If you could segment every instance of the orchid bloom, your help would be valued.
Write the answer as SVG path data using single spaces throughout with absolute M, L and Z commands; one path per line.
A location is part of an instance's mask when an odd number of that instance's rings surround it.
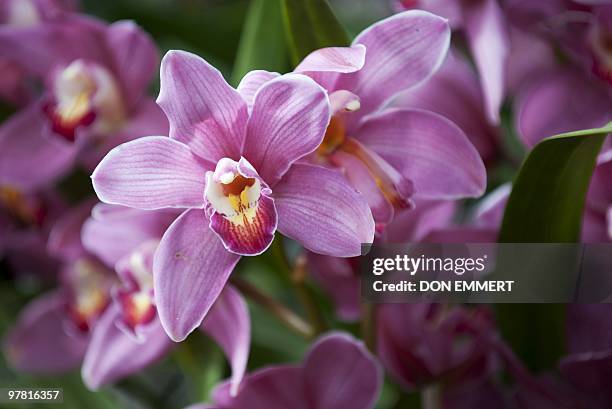
M 92 175 L 94 189 L 102 202 L 144 209 L 180 208 L 185 210 L 165 233 L 156 254 L 153 267 L 155 297 L 161 322 L 172 339 L 180 341 L 199 325 L 221 291 L 240 256 L 262 254 L 271 243 L 276 229 L 313 251 L 342 257 L 360 255 L 360 245 L 373 241 L 374 225 L 368 205 L 338 172 L 313 165 L 294 162 L 319 147 L 329 121 L 330 109 L 326 92 L 307 76 L 292 74 L 274 79 L 259 89 L 255 95 L 244 96 L 226 83 L 220 72 L 194 54 L 171 50 L 162 61 L 159 103 L 170 120 L 170 137 L 152 136 L 138 139 L 115 148 L 103 159 Z
M 443 377 L 448 382 L 461 383 L 473 378 L 484 378 L 494 367 L 492 341 L 495 336 L 495 329 L 489 311 L 485 309 L 468 309 L 461 307 L 447 307 L 437 304 L 424 304 L 389 304 L 380 306 L 377 315 L 377 354 L 390 375 L 404 387 L 409 390 L 420 388 Z
M 192 405 L 189 409 L 335 409 L 343 408 L 360 409 L 373 409 L 378 397 L 382 383 L 382 371 L 374 358 L 360 342 L 347 335 L 340 333 L 333 333 L 323 336 L 314 343 L 301 365 L 282 365 L 262 369 L 246 377 L 237 395 L 233 397 L 228 394 L 227 384 L 220 385 L 213 393 L 214 402 L 210 405 Z
M 164 357 L 174 345 L 160 324 L 155 304 L 152 269 L 154 252 L 164 231 L 178 214 L 174 211 L 144 211 L 99 203 L 94 209 L 91 216 L 84 225 L 82 234 L 84 245 L 108 264 L 114 265 L 121 282 L 112 289 L 112 302 L 93 330 L 90 343 L 84 358 L 82 373 L 86 385 L 94 390 L 140 370 Z M 231 363 L 232 373 L 231 390 L 236 392 L 246 368 L 250 338 L 250 323 L 248 309 L 240 294 L 229 285 L 220 295 L 200 328 L 220 345 Z
M 495 125 L 501 120 L 499 112 L 504 99 L 505 69 L 510 49 L 508 29 L 501 6 L 497 0 L 398 0 L 394 3 L 399 10 L 414 9 L 421 9 L 429 11 L 449 19 L 452 27 L 456 29 L 462 29 L 466 34 L 469 47 L 479 74 L 480 85 L 485 104 L 485 110 L 489 123 Z
M 83 16 L 64 14 L 44 24 L 17 30 L 0 30 L 0 48 L 2 55 L 26 69 L 28 75 L 43 82 L 44 90 L 40 98 L 8 119 L 0 128 L 0 185 L 27 191 L 47 186 L 65 174 L 72 166 L 78 153 L 80 163 L 91 169 L 110 148 L 135 137 L 149 134 L 167 132 L 167 122 L 161 110 L 144 93 L 157 68 L 158 54 L 153 41 L 135 23 L 124 21 L 109 25 Z
M 62 259 L 59 287 L 31 301 L 20 314 L 15 325 L 4 340 L 4 352 L 9 362 L 16 370 L 30 373 L 51 374 L 69 371 L 78 367 L 83 359 L 89 340 L 91 332 L 110 303 L 111 297 L 110 291 L 114 282 L 114 275 L 99 259 L 84 249 L 80 239 L 80 229 L 83 221 L 90 212 L 91 204 L 85 203 L 58 220 L 49 237 L 49 252 Z
M 335 47 L 314 51 L 297 66 L 296 71 L 310 76 L 326 89 L 330 95 L 333 116 L 322 143 L 310 157 L 311 161 L 342 169 L 348 179 L 367 199 L 375 219 L 381 228 L 391 221 L 396 212 L 411 207 L 411 198 L 447 200 L 482 195 L 486 182 L 486 173 L 482 160 L 463 132 L 452 122 L 435 113 L 418 109 L 382 108 L 399 93 L 414 89 L 432 76 L 442 64 L 449 46 L 450 30 L 446 20 L 423 11 L 407 11 L 376 23 L 359 34 L 349 48 Z M 254 72 L 246 76 L 238 88 L 253 89 L 255 83 L 275 74 Z

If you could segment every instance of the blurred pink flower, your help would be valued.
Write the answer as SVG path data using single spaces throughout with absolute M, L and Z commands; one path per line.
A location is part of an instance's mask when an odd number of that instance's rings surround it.
M 40 98 L 9 118 L 0 128 L 0 184 L 24 191 L 28 191 L 47 186 L 65 174 L 72 167 L 77 156 L 80 163 L 91 169 L 110 148 L 138 136 L 167 132 L 167 122 L 161 110 L 144 93 L 158 66 L 157 50 L 149 36 L 133 23 L 125 21 L 109 25 L 85 16 L 65 13 L 41 25 L 12 30 L 0 30 L 0 48 L 2 55 L 24 68 L 27 75 L 43 81 L 44 91 Z
M 156 308 L 153 285 L 153 256 L 163 232 L 178 215 L 177 211 L 146 211 L 103 204 L 99 204 L 93 210 L 92 215 L 85 223 L 82 233 L 84 245 L 109 265 L 114 265 L 120 281 L 112 290 L 112 302 L 95 327 L 84 360 L 82 371 L 84 381 L 90 389 L 96 389 L 137 372 L 165 356 L 173 346 L 159 321 Z M 232 370 L 232 391 L 236 392 L 246 368 L 250 343 L 250 318 L 245 302 L 236 290 L 228 285 L 216 301 L 200 328 L 204 332 L 217 342 L 230 361 Z
M 354 340 L 351 336 L 340 333 L 331 333 L 320 338 L 313 344 L 301 365 L 287 365 L 275 366 L 259 370 L 246 377 L 237 395 L 232 398 L 228 393 L 228 384 L 221 384 L 213 393 L 213 403 L 209 405 L 192 405 L 189 409 L 318 409 L 337 409 L 341 408 L 362 409 L 373 409 L 382 385 L 382 372 L 374 357 L 365 348 L 361 342 Z

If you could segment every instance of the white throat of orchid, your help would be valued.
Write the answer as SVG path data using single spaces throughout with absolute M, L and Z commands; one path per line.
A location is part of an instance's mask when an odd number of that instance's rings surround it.
M 209 171 L 206 176 L 207 180 L 205 195 L 207 200 L 215 211 L 220 214 L 228 220 L 234 225 L 243 226 L 254 221 L 261 193 L 261 183 L 258 178 L 244 176 L 238 169 L 239 163 L 228 158 L 223 158 L 218 163 L 214 172 Z
M 33 0 L 9 0 L 6 6 L 6 24 L 15 27 L 30 27 L 35 26 L 40 23 L 41 17 L 38 9 Z
M 272 242 L 277 224 L 277 216 L 273 199 L 268 196 L 272 191 L 262 182 L 256 171 L 246 159 L 242 158 L 237 162 L 228 158 L 223 158 L 217 163 L 215 171 L 209 171 L 206 175 L 207 182 L 204 196 L 207 202 L 207 211 L 210 217 L 210 227 L 218 236 L 229 251 L 242 255 L 257 255 L 264 251 Z
M 113 75 L 105 68 L 97 64 L 86 62 L 82 60 L 75 60 L 56 75 L 52 88 L 53 100 L 46 110 L 52 122 L 54 131 L 69 141 L 74 141 L 76 137 L 75 133 L 78 127 L 88 127 L 96 134 L 105 135 L 121 127 L 126 114 L 119 87 Z
M 117 266 L 124 285 L 115 294 L 122 308 L 124 322 L 130 330 L 134 330 L 138 326 L 152 321 L 156 314 L 153 289 L 152 259 L 159 242 L 156 240 L 151 240 L 141 245 L 128 256 L 126 260 L 120 261 Z
M 83 258 L 76 261 L 73 266 L 69 280 L 73 295 L 71 310 L 75 323 L 79 329 L 86 331 L 89 329 L 91 322 L 103 312 L 110 300 L 110 292 L 111 282 L 107 276 L 106 272 L 102 270 L 100 266 L 86 258 Z

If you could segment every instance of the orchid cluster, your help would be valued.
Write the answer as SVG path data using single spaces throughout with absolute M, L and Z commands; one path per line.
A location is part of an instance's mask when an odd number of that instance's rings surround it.
M 84 386 L 96 394 L 143 393 L 142 381 L 160 368 L 177 376 L 168 394 L 182 394 L 167 406 L 197 409 L 342 409 L 403 408 L 420 403 L 424 408 L 606 408 L 612 405 L 608 379 L 612 368 L 612 312 L 605 306 L 570 306 L 567 315 L 567 348 L 557 367 L 536 372 L 501 334 L 493 307 L 437 304 L 364 304 L 360 296 L 359 259 L 371 243 L 446 242 L 496 242 L 514 175 L 524 156 L 546 136 L 604 125 L 612 119 L 612 0 L 419 0 L 374 2 L 387 13 L 365 28 L 361 23 L 351 44 L 326 44 L 300 56 L 301 61 L 284 69 L 256 65 L 231 86 L 225 65 L 205 47 L 178 45 L 163 53 L 174 34 L 152 28 L 161 21 L 144 17 L 152 36 L 131 19 L 110 23 L 80 10 L 84 7 L 69 0 L 0 0 L 0 234 L 0 298 L 6 299 L 2 340 L 3 357 L 13 373 L 45 378 L 79 372 Z M 583 216 L 582 241 L 612 242 L 612 145 L 605 143 L 598 157 Z M 258 43 L 263 53 L 276 46 Z M 240 50 L 253 43 L 243 39 Z

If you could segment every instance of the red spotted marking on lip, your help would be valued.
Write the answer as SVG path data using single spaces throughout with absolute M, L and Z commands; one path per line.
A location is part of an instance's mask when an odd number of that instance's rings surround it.
M 78 128 L 92 125 L 96 118 L 96 114 L 91 110 L 80 116 L 68 119 L 63 117 L 62 115 L 58 113 L 56 103 L 49 102 L 43 106 L 43 110 L 51 122 L 51 128 L 53 132 L 69 142 L 75 142 L 76 138 L 76 132 Z
M 117 295 L 122 311 L 122 317 L 125 323 L 132 329 L 139 325 L 143 325 L 152 321 L 156 315 L 156 310 L 151 295 L 142 292 L 134 291 L 122 291 Z
M 254 255 L 259 254 L 266 250 L 273 240 L 277 222 L 277 215 L 273 200 L 265 195 L 261 195 L 258 201 L 255 216 L 250 221 L 246 214 L 242 214 L 242 224 L 234 223 L 224 216 L 216 212 L 211 217 L 210 226 L 221 239 L 228 250 L 241 255 Z

